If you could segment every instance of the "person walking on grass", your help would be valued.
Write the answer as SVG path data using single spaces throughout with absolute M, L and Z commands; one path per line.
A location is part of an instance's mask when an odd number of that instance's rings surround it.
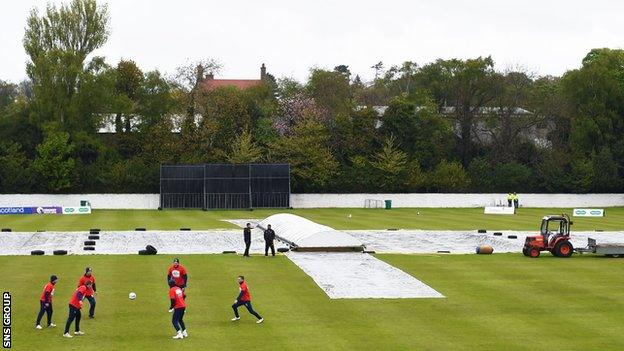
M 95 278 L 92 273 L 92 267 L 86 267 L 84 275 L 79 279 L 78 287 L 84 286 L 87 281 L 91 281 L 90 288 L 87 290 L 85 298 L 89 301 L 90 306 L 89 313 L 89 318 L 93 319 L 96 305 L 96 301 L 94 296 L 97 292 Z
M 245 228 L 244 229 L 243 234 L 245 246 L 245 249 L 243 257 L 250 257 L 249 252 L 251 241 L 251 224 L 247 223 Z
M 185 300 L 185 295 L 181 287 L 177 286 L 176 282 L 170 279 L 168 283 L 170 288 L 169 291 L 170 305 L 169 312 L 173 313 L 172 318 L 172 323 L 176 331 L 176 335 L 172 339 L 180 339 L 188 337 L 188 334 L 183 319 L 185 312 L 186 305 Z
M 270 224 L 269 224 L 264 232 L 265 248 L 265 256 L 268 256 L 268 251 L 270 247 L 272 255 L 273 256 L 275 256 L 274 240 L 276 235 Z
M 248 312 L 257 318 L 256 324 L 263 323 L 263 318 L 255 311 L 253 309 L 251 302 L 251 297 L 247 285 L 245 281 L 244 276 L 238 276 L 237 278 L 239 285 L 239 294 L 232 306 L 234 313 L 235 317 L 230 320 L 234 322 L 241 320 L 238 311 L 238 307 L 243 306 L 247 308 Z
M 56 327 L 56 325 L 52 323 L 52 315 L 53 311 L 52 304 L 52 299 L 54 294 L 55 286 L 58 280 L 57 275 L 52 275 L 49 282 L 45 285 L 42 294 L 40 298 L 40 310 L 36 320 L 36 329 L 40 330 L 42 329 L 41 322 L 44 313 L 47 313 L 47 328 Z
M 80 329 L 81 311 L 83 300 L 86 296 L 87 292 L 91 287 L 92 282 L 90 280 L 86 280 L 84 285 L 79 286 L 72 295 L 72 296 L 69 302 L 69 315 L 66 324 L 64 332 L 63 337 L 70 338 L 74 337 L 69 333 L 70 326 L 75 320 L 75 331 L 74 335 L 85 335 Z

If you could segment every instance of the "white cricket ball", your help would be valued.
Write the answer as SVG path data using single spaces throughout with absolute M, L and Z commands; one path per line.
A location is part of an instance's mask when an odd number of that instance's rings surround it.
M 129 299 L 132 300 L 136 299 L 136 293 L 132 292 L 130 292 L 129 295 Z

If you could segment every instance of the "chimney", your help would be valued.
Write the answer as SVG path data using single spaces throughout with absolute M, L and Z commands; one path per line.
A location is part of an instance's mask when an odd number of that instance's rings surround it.
M 204 67 L 200 64 L 198 64 L 196 68 L 196 80 L 197 82 L 201 82 L 203 80 L 204 74 Z
M 260 78 L 261 80 L 265 80 L 266 76 L 266 67 L 264 63 L 262 63 L 260 72 L 261 72 Z

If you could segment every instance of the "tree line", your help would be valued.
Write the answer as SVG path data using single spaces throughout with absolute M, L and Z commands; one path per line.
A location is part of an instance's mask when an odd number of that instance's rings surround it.
M 44 12 L 33 10 L 27 20 L 23 44 L 29 59 L 26 71 L 27 79 L 17 83 L 0 80 L 0 193 L 27 193 L 108 192 L 129 193 L 158 192 L 160 164 L 282 162 L 291 164 L 294 192 L 574 192 L 621 192 L 624 161 L 624 51 L 606 48 L 590 50 L 578 69 L 570 70 L 559 77 L 534 75 L 523 69 L 496 70 L 491 56 L 468 59 L 442 59 L 422 64 L 410 61 L 386 68 L 382 62 L 374 63 L 375 78 L 367 83 L 343 64 L 330 69 L 312 68 L 306 82 L 269 75 L 260 85 L 245 89 L 229 87 L 207 90 L 200 84 L 208 72 L 218 72 L 221 64 L 209 58 L 182 63 L 174 72 L 142 71 L 134 61 L 125 59 L 113 64 L 91 53 L 106 44 L 110 32 L 108 7 L 93 0 L 74 0 L 66 5 L 48 5 Z M 112 126 L 114 133 L 97 133 L 103 125 Z

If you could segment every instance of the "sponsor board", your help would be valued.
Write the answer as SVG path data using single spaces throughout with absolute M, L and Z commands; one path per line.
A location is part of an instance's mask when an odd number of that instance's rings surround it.
M 0 215 L 4 215 L 27 214 L 62 214 L 62 207 L 58 206 L 48 206 L 26 207 L 17 206 L 15 207 L 0 207 Z
M 32 209 L 32 213 L 35 214 L 62 214 L 62 207 L 45 207 L 42 206 L 38 207 L 33 207 Z
M 31 207 L 0 207 L 0 215 L 4 215 L 23 214 L 32 214 L 33 208 Z
M 573 216 L 576 217 L 604 217 L 605 212 L 604 209 L 574 209 L 573 212 Z
M 485 207 L 484 210 L 484 214 L 489 214 L 508 215 L 514 215 L 515 213 L 515 208 L 513 207 L 494 206 L 492 207 Z
M 91 214 L 91 207 L 85 206 L 80 206 L 76 207 L 63 207 L 61 212 L 65 215 L 72 215 L 87 214 Z

